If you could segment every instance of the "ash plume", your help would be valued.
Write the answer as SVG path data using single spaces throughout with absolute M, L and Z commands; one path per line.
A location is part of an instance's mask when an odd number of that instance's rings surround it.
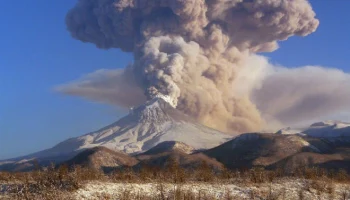
M 63 93 L 67 95 L 76 96 L 81 96 L 98 102 L 110 104 L 117 105 L 122 108 L 129 108 L 141 104 L 147 100 L 142 89 L 136 84 L 133 74 L 130 70 L 116 69 L 112 70 L 98 70 L 92 73 L 86 75 L 76 81 L 55 87 L 55 90 Z
M 244 85 L 238 75 L 245 67 L 253 54 L 261 52 L 271 52 L 278 48 L 277 41 L 284 40 L 294 35 L 305 36 L 315 31 L 319 23 L 309 3 L 305 0 L 79 0 L 75 7 L 67 13 L 66 21 L 67 27 L 73 37 L 84 42 L 90 42 L 103 49 L 117 48 L 134 54 L 134 64 L 126 68 L 127 71 L 132 71 L 136 85 L 143 90 L 146 97 L 151 98 L 159 94 L 168 95 L 172 100 L 172 104 L 184 112 L 196 118 L 205 125 L 227 132 L 243 132 L 259 130 L 264 126 L 264 122 L 259 111 L 248 94 L 241 92 L 240 85 Z

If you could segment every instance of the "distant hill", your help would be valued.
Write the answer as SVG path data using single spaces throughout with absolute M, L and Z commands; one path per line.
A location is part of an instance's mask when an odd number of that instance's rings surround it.
M 63 163 L 71 167 L 75 165 L 79 165 L 83 167 L 87 167 L 96 169 L 100 169 L 104 167 L 108 167 L 113 168 L 111 167 L 128 166 L 132 166 L 139 162 L 134 158 L 122 152 L 116 152 L 104 147 L 93 147 L 95 148 L 88 149 L 80 153 L 73 158 Z
M 289 134 L 285 135 L 266 133 L 252 133 L 248 134 L 243 134 L 230 141 L 211 149 L 202 152 L 207 156 L 215 159 L 223 164 L 228 168 L 233 169 L 247 169 L 258 166 L 270 169 L 281 168 L 287 170 L 293 170 L 302 165 L 305 166 L 313 166 L 336 169 L 343 168 L 350 171 L 350 165 L 348 165 L 350 161 L 350 143 L 344 140 L 340 143 L 341 138 L 320 138 L 303 136 L 296 134 Z

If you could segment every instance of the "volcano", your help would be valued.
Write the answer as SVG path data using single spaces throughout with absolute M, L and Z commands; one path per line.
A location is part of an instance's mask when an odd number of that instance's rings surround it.
M 13 159 L 10 161 L 6 161 L 6 165 L 12 165 L 23 160 L 29 161 L 35 159 L 41 162 L 61 162 L 70 159 L 79 153 L 87 149 L 98 147 L 105 147 L 114 151 L 118 151 L 132 155 L 144 152 L 154 147 L 160 143 L 168 141 L 174 141 L 186 143 L 195 150 L 208 149 L 219 145 L 227 141 L 234 136 L 228 135 L 200 124 L 168 103 L 167 99 L 163 97 L 157 97 L 142 105 L 130 110 L 129 114 L 118 121 L 97 131 L 78 137 L 69 139 L 60 143 L 52 148 L 29 155 Z

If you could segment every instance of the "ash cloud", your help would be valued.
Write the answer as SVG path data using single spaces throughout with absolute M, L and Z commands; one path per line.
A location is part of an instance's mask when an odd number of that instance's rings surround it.
M 234 85 L 234 90 L 237 97 L 244 97 L 248 96 L 257 107 L 263 119 L 266 123 L 263 129 L 274 130 L 287 126 L 300 125 L 308 125 L 317 121 L 329 120 L 330 119 L 350 121 L 350 90 L 350 74 L 334 68 L 329 68 L 318 66 L 308 66 L 293 68 L 287 68 L 270 64 L 267 58 L 262 56 L 253 55 L 248 60 L 243 69 L 237 74 Z M 60 92 L 70 95 L 83 97 L 92 100 L 112 105 L 126 108 L 143 103 L 146 99 L 141 89 L 134 84 L 135 87 L 131 87 L 123 75 L 122 70 L 100 70 L 83 77 L 82 79 L 58 87 Z
M 290 1 L 280 0 L 151 0 L 79 0 L 75 7 L 68 12 L 66 19 L 67 27 L 73 37 L 84 42 L 94 43 L 97 47 L 102 49 L 117 48 L 134 53 L 135 63 L 125 69 L 132 72 L 136 85 L 141 88 L 147 98 L 151 98 L 159 93 L 170 96 L 174 105 L 179 109 L 197 119 L 205 125 L 227 132 L 243 132 L 260 130 L 265 124 L 260 112 L 248 93 L 241 88 L 244 83 L 240 74 L 245 72 L 252 55 L 259 52 L 271 52 L 278 48 L 278 41 L 285 40 L 294 35 L 305 36 L 315 31 L 319 23 L 311 6 L 306 0 L 296 0 Z M 115 95 L 120 95 L 116 88 Z
M 266 121 L 274 121 L 284 125 L 301 125 L 306 122 L 314 122 L 317 120 L 334 119 L 349 119 L 350 115 L 350 89 L 350 74 L 337 69 L 317 66 L 307 66 L 289 69 L 281 67 L 276 67 L 270 68 L 259 88 L 252 92 L 252 97 L 258 108 L 263 115 Z
M 66 84 L 60 85 L 54 88 L 55 90 L 59 92 L 67 95 L 83 97 L 87 99 L 106 104 L 116 105 L 122 108 L 129 108 L 135 105 L 138 105 L 146 101 L 146 97 L 144 94 L 142 89 L 138 87 L 136 83 L 132 73 L 130 71 L 122 69 L 117 69 L 113 70 L 99 70 L 89 74 L 85 75 L 78 80 Z

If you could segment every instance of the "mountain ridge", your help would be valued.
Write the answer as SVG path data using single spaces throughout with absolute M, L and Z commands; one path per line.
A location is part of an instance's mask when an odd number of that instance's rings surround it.
M 224 165 L 229 168 L 260 165 L 264 166 L 283 165 L 297 159 L 304 159 L 305 155 L 310 155 L 320 162 L 320 160 L 328 160 L 336 158 L 344 157 L 350 144 L 350 123 L 335 121 L 327 121 L 314 123 L 310 127 L 302 129 L 285 128 L 275 133 L 247 133 L 236 136 L 223 133 L 200 124 L 168 103 L 167 98 L 159 96 L 141 105 L 130 109 L 130 113 L 116 122 L 96 131 L 77 137 L 68 139 L 48 149 L 21 157 L 0 161 L 0 170 L 31 170 L 36 163 L 44 166 L 53 162 L 58 163 L 72 161 L 92 164 L 94 159 L 99 163 L 105 163 L 99 158 L 105 157 L 113 164 L 124 163 L 120 160 L 127 160 L 132 161 L 134 156 L 143 163 L 162 163 L 171 156 L 186 162 L 181 163 L 187 166 L 205 159 L 217 167 Z M 322 159 L 322 154 L 329 154 L 333 152 L 340 154 L 334 156 L 328 155 Z M 336 148 L 345 146 L 345 152 Z M 241 165 L 237 165 L 240 158 Z
M 177 110 L 167 102 L 167 98 L 157 97 L 135 108 L 130 110 L 130 113 L 116 122 L 96 131 L 88 133 L 79 137 L 71 138 L 59 143 L 53 147 L 45 150 L 12 159 L 8 159 L 0 162 L 0 170 L 2 164 L 13 164 L 21 160 L 32 159 L 42 160 L 46 163 L 53 162 L 61 162 L 72 158 L 84 150 L 102 146 L 115 151 L 121 151 L 128 154 L 136 154 L 144 152 L 150 149 L 160 143 L 167 141 L 177 141 L 186 143 L 196 150 L 211 148 L 229 140 L 234 135 L 228 135 L 200 124 L 188 116 Z

